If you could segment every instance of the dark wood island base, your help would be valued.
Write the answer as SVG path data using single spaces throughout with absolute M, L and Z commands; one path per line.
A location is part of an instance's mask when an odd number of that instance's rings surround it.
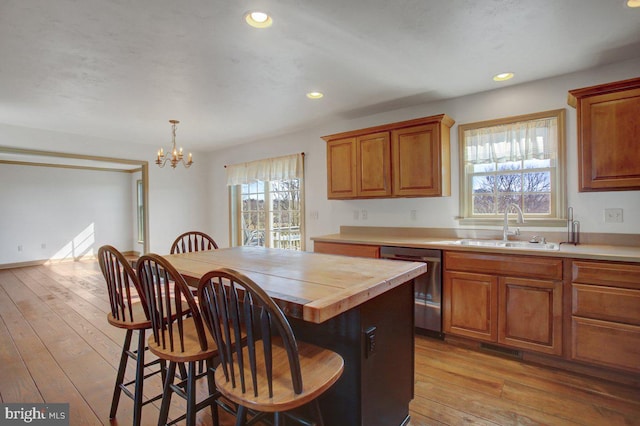
M 413 399 L 414 373 L 413 284 L 409 282 L 384 293 L 364 303 L 322 323 L 316 324 L 293 318 L 289 319 L 298 338 L 338 352 L 345 359 L 345 368 L 342 376 L 336 384 L 324 394 L 320 401 L 325 424 L 335 426 L 384 426 L 408 424 L 409 414 L 409 402 Z

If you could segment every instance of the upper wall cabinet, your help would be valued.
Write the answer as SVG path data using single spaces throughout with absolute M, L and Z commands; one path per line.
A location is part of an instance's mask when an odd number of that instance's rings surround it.
M 336 134 L 322 137 L 327 143 L 327 187 L 329 199 L 450 196 L 450 129 L 455 121 L 444 114 L 434 116 L 394 123 Z
M 591 191 L 640 190 L 640 78 L 627 80 L 569 91 L 568 103 L 577 109 L 579 186 L 580 192 Z

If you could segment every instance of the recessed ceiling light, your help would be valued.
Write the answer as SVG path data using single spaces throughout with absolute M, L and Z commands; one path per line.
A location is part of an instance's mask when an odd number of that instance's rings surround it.
M 493 80 L 498 82 L 501 81 L 505 81 L 510 79 L 514 77 L 514 73 L 510 72 L 504 72 L 506 73 L 501 73 L 494 76 L 493 79 Z
M 323 97 L 324 96 L 323 93 L 315 91 L 313 91 L 306 94 L 306 96 L 310 99 L 319 99 Z
M 255 28 L 267 28 L 271 26 L 273 22 L 271 16 L 264 12 L 258 11 L 254 11 L 245 13 L 245 20 L 247 24 Z
M 631 8 L 636 8 L 640 7 L 640 0 L 627 0 L 627 6 Z

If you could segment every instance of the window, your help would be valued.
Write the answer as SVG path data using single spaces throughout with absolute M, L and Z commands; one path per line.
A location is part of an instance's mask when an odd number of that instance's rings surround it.
M 302 155 L 297 155 L 264 160 L 227 167 L 228 181 L 231 197 L 231 213 L 232 245 L 259 246 L 298 250 L 304 250 L 304 232 L 303 221 L 304 217 Z
M 137 238 L 139 243 L 144 243 L 144 202 L 143 204 L 144 196 L 144 188 L 142 180 L 137 180 L 136 184 L 137 200 Z
M 518 204 L 528 220 L 537 219 L 546 225 L 550 225 L 553 219 L 562 219 L 565 210 L 564 145 L 564 110 L 550 111 L 502 119 L 469 124 L 459 125 L 461 185 L 461 218 L 481 223 L 483 218 L 491 220 L 502 218 L 506 206 L 512 203 Z

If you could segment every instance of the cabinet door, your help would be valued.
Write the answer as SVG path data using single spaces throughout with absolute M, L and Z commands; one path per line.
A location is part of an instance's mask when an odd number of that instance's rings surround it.
M 562 281 L 554 281 L 500 277 L 499 282 L 498 342 L 503 344 L 550 354 L 562 355 Z
M 497 342 L 497 329 L 498 311 L 497 307 L 498 297 L 498 281 L 497 277 L 481 274 L 445 271 L 444 278 L 443 310 L 444 318 L 444 332 L 453 334 L 493 342 Z
M 328 199 L 352 198 L 356 197 L 356 137 L 331 141 L 327 143 L 327 179 Z
M 449 195 L 448 184 L 444 191 L 442 176 L 449 177 L 448 152 L 448 138 L 441 142 L 440 127 L 439 123 L 405 128 L 392 131 L 392 145 L 394 186 L 393 193 L 397 196 L 428 196 Z M 443 166 L 442 151 L 443 143 L 446 144 L 447 164 Z
M 357 194 L 360 197 L 379 197 L 391 195 L 391 176 L 390 153 L 390 141 L 388 132 L 381 132 L 362 136 L 358 136 L 356 140 L 357 164 L 356 182 Z
M 637 145 L 640 135 L 640 78 L 572 91 L 570 93 L 578 98 L 577 104 L 578 126 L 578 155 L 580 191 L 636 190 L 640 188 L 640 150 Z

